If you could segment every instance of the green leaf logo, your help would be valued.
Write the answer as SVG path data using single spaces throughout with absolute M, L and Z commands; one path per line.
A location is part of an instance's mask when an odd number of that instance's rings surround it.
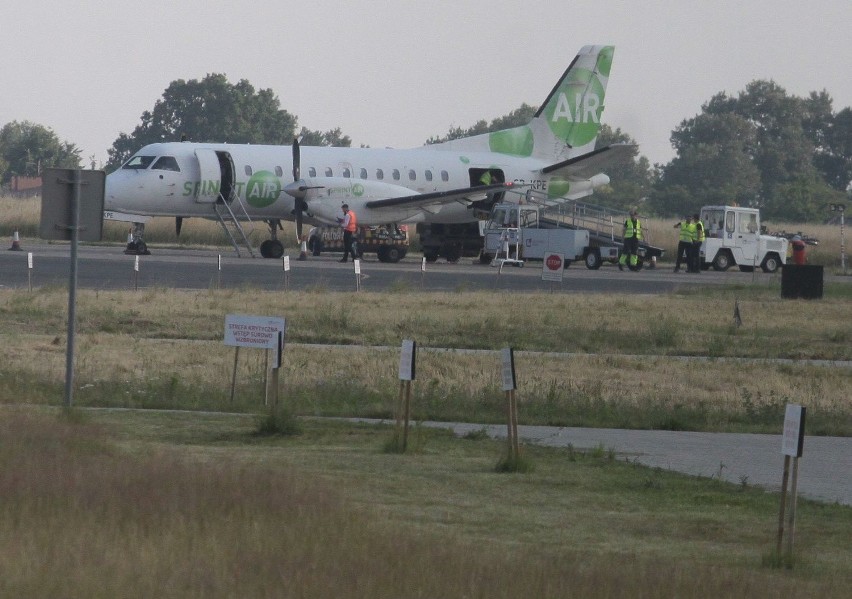
M 489 147 L 491 151 L 516 156 L 527 157 L 532 155 L 534 144 L 533 134 L 531 129 L 527 126 L 522 126 L 511 129 L 494 132 L 489 135 Z
M 259 171 L 250 178 L 247 186 L 246 195 L 246 199 L 250 206 L 260 208 L 268 206 L 277 200 L 281 192 L 282 188 L 280 179 L 273 173 L 269 171 Z
M 572 71 L 552 97 L 545 110 L 544 115 L 554 135 L 572 146 L 581 146 L 591 141 L 597 136 L 600 126 L 605 92 L 604 87 L 596 74 L 586 69 L 577 69 Z

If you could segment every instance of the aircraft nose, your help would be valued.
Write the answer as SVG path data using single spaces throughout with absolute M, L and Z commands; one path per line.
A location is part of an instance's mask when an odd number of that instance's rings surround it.
M 104 210 L 116 210 L 122 208 L 124 204 L 130 199 L 131 191 L 130 183 L 122 171 L 116 171 L 106 176 L 105 182 L 104 205 Z

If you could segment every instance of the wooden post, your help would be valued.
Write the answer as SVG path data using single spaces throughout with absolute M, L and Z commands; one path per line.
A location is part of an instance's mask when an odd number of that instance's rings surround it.
M 400 433 L 402 426 L 402 422 L 404 411 L 405 382 L 406 381 L 400 379 L 400 386 L 395 409 L 395 419 L 397 432 Z
M 273 408 L 277 408 L 278 402 L 279 372 L 280 368 L 272 368 L 271 387 L 272 387 L 271 394 L 271 399 Z
M 264 405 L 267 406 L 269 405 L 269 351 L 267 348 L 264 352 L 264 391 L 265 389 Z
M 779 528 L 777 542 L 777 551 L 780 556 L 784 529 L 784 511 L 787 498 L 786 490 L 790 467 L 790 462 L 792 458 L 792 477 L 789 504 L 789 513 L 787 517 L 787 540 L 786 555 L 792 558 L 797 498 L 798 468 L 798 459 L 803 453 L 803 448 L 806 414 L 806 408 L 796 404 L 786 404 L 785 415 L 782 439 L 782 452 L 785 456 L 783 481 L 782 482 L 782 494 L 781 511 L 779 515 Z
M 399 368 L 400 390 L 397 406 L 397 435 L 399 435 L 400 420 L 402 420 L 402 444 L 401 449 L 403 453 L 407 450 L 407 443 L 411 409 L 411 381 L 415 379 L 416 365 L 416 342 L 413 340 L 403 340 L 401 348 Z
M 232 378 L 230 398 L 230 402 L 233 403 L 235 395 L 235 390 L 237 375 L 237 369 L 239 352 L 240 346 L 236 346 L 235 348 L 234 365 L 233 369 Z
M 787 498 L 787 492 L 790 467 L 790 455 L 784 455 L 784 464 L 782 480 L 781 496 L 779 516 L 778 527 L 776 550 L 777 554 L 781 554 L 783 538 L 784 526 L 785 510 Z
M 511 393 L 512 415 L 513 440 L 514 446 L 513 445 L 514 454 L 516 459 L 520 458 L 518 428 L 518 415 L 516 394 L 516 390 L 512 390 Z
M 516 395 L 515 390 L 506 390 L 507 418 L 507 434 L 508 456 L 510 461 L 515 461 L 520 457 L 519 444 L 519 439 L 517 427 L 517 419 L 518 421 Z
M 411 407 L 410 403 L 411 389 L 411 381 L 405 381 L 405 409 L 404 424 L 402 448 L 403 453 L 406 452 L 410 418 L 410 411 Z
M 795 531 L 795 522 L 797 499 L 798 460 L 798 457 L 793 457 L 790 506 L 788 521 L 788 526 L 787 545 L 786 552 L 788 556 L 792 557 Z

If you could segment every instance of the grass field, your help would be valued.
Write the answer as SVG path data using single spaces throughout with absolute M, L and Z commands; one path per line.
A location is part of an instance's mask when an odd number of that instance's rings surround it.
M 796 552 L 789 568 L 777 568 L 774 552 L 778 497 L 747 486 L 647 469 L 625 461 L 604 448 L 588 451 L 523 448 L 534 469 L 526 474 L 497 474 L 493 467 L 505 448 L 480 437 L 461 439 L 441 431 L 414 429 L 411 451 L 402 456 L 381 450 L 389 432 L 381 427 L 305 421 L 299 436 L 257 437 L 254 419 L 245 416 L 154 412 L 62 412 L 6 407 L 0 420 L 0 596 L 139 597 L 414 597 L 845 597 L 852 580 L 849 539 L 852 528 L 852 508 L 799 501 Z
M 79 291 L 75 402 L 83 406 L 102 406 L 252 411 L 261 403 L 265 368 L 263 352 L 245 351 L 238 363 L 236 400 L 230 400 L 234 350 L 222 344 L 224 315 L 247 312 L 288 318 L 288 343 L 281 377 L 282 395 L 296 414 L 389 417 L 396 390 L 396 362 L 401 339 L 414 338 L 421 347 L 414 418 L 499 423 L 499 349 L 511 344 L 516 350 L 523 424 L 536 424 L 717 431 L 777 432 L 787 402 L 807 404 L 809 434 L 852 435 L 852 369 L 776 361 L 782 359 L 852 360 L 849 285 L 837 284 L 818 302 L 782 301 L 771 288 L 724 289 L 651 297 L 621 296 L 583 297 L 590 305 L 612 305 L 612 310 L 577 310 L 574 296 L 474 293 L 419 294 L 415 292 L 380 293 L 268 292 L 259 290 L 147 291 Z M 56 405 L 62 395 L 65 369 L 65 309 L 68 294 L 63 289 L 0 290 L 0 402 L 26 396 L 30 402 Z M 736 296 L 745 324 L 735 328 L 732 316 Z M 507 305 L 527 306 L 507 318 Z M 449 353 L 428 348 L 461 350 Z
M 390 429 L 308 418 L 312 416 L 391 416 L 401 339 L 415 338 L 419 348 L 413 419 L 503 422 L 498 350 L 510 344 L 516 348 L 521 423 L 778 433 L 788 401 L 808 406 L 807 434 L 852 435 L 852 368 L 807 364 L 799 359 L 852 360 L 851 289 L 847 283 L 827 285 L 824 299 L 812 302 L 781 300 L 775 287 L 730 287 L 648 297 L 585 295 L 583 301 L 606 309 L 577 309 L 577 297 L 536 294 L 452 293 L 423 295 L 402 289 L 389 293 L 268 292 L 255 289 L 186 291 L 79 291 L 74 410 L 61 410 L 65 365 L 66 289 L 0 290 L 0 597 L 565 597 L 846 597 L 852 585 L 852 508 L 800 500 L 794 556 L 774 554 L 779 496 L 756 488 L 641 467 L 603 446 L 590 450 L 523 447 L 528 473 L 496 473 L 505 446 L 477 434 L 464 438 L 415 426 L 407 454 L 387 452 Z M 266 359 L 260 350 L 240 353 L 235 399 L 229 399 L 235 352 L 222 344 L 224 316 L 232 312 L 287 317 L 289 329 L 279 392 L 296 434 L 260 436 Z M 733 326 L 733 305 L 739 300 L 744 326 Z

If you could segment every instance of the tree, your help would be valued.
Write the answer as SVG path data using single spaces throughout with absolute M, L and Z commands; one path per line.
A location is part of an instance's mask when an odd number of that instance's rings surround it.
M 0 183 L 8 183 L 13 176 L 40 176 L 43 168 L 47 167 L 66 168 L 79 168 L 81 159 L 79 149 L 73 144 L 61 141 L 51 129 L 26 121 L 20 122 L 14 121 L 5 125 L 0 131 Z
M 653 181 L 653 175 L 649 161 L 645 156 L 641 156 L 637 146 L 630 155 L 626 155 L 607 165 L 604 170 L 610 178 L 610 184 L 595 191 L 592 202 L 606 206 L 623 210 L 628 210 L 632 207 L 636 206 L 647 197 L 651 189 Z M 618 143 L 637 145 L 636 141 L 618 128 L 613 131 L 609 125 L 603 124 L 596 141 L 596 148 Z
M 711 98 L 696 117 L 684 121 L 672 134 L 671 140 L 677 155 L 671 162 L 660 169 L 658 182 L 652 195 L 652 203 L 661 209 L 672 210 L 672 198 L 679 197 L 687 202 L 686 208 L 696 208 L 703 204 L 734 202 L 762 207 L 767 217 L 794 219 L 807 215 L 817 216 L 816 204 L 830 194 L 830 186 L 837 190 L 846 189 L 852 176 L 852 113 L 846 123 L 846 111 L 833 115 L 830 96 L 825 92 L 813 93 L 806 99 L 791 96 L 773 81 L 758 80 L 751 82 L 736 98 L 720 93 Z
M 140 123 L 129 136 L 122 132 L 109 151 L 108 168 L 115 168 L 131 156 L 134 151 L 147 144 L 184 139 L 189 141 L 267 144 L 288 144 L 292 142 L 298 119 L 281 108 L 279 100 L 270 89 L 256 90 L 247 80 L 241 80 L 236 84 L 230 84 L 224 74 L 208 74 L 203 80 L 180 80 L 172 81 L 152 110 L 143 112 Z
M 852 109 L 846 108 L 832 115 L 829 98 L 828 115 L 823 111 L 819 117 L 805 123 L 811 128 L 813 138 L 817 140 L 814 160 L 814 164 L 821 173 L 826 182 L 838 191 L 846 191 L 852 182 Z
M 756 128 L 750 121 L 734 113 L 705 113 L 681 123 L 672 134 L 671 141 L 677 153 L 674 159 L 659 170 L 657 183 L 650 199 L 650 204 L 654 212 L 668 216 L 696 213 L 701 206 L 709 204 L 728 204 L 755 205 L 760 195 L 761 183 L 760 173 L 753 160 L 757 137 Z
M 343 135 L 339 127 L 325 132 L 315 131 L 302 127 L 299 134 L 300 144 L 308 146 L 322 146 L 347 147 L 351 147 L 351 139 L 348 135 Z

